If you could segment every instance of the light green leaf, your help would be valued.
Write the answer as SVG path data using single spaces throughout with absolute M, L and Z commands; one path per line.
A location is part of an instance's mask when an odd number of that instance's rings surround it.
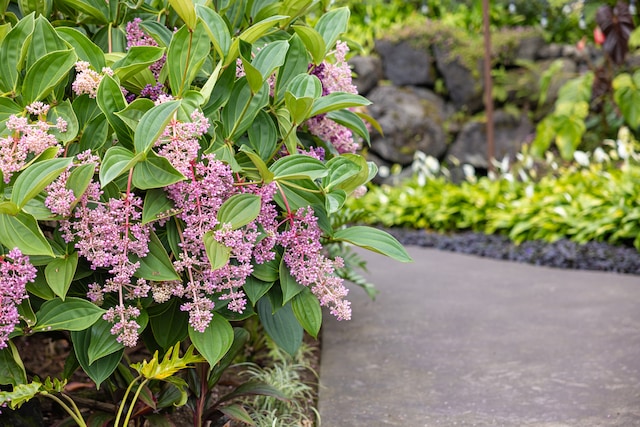
M 35 12 L 37 15 L 50 16 L 52 10 L 53 4 L 53 0 L 18 0 L 18 4 L 21 14 L 25 16 L 33 12 Z
M 61 132 L 56 128 L 52 128 L 48 131 L 55 136 L 57 140 L 65 144 L 66 144 L 75 139 L 79 131 L 79 123 L 71 103 L 68 98 L 63 101 L 59 101 L 58 104 L 51 107 L 47 115 L 47 121 L 51 123 L 56 123 L 58 118 L 64 119 L 67 124 L 66 132 Z
M 169 75 L 169 81 L 171 86 L 172 92 L 175 97 L 180 97 L 188 90 L 191 83 L 197 74 L 208 55 L 210 50 L 210 45 L 209 38 L 203 24 L 199 23 L 194 30 L 190 30 L 186 26 L 177 31 L 173 36 L 167 54 L 167 60 L 166 65 Z
M 186 178 L 173 167 L 169 160 L 164 157 L 155 155 L 151 150 L 146 159 L 136 164 L 133 173 L 133 183 L 135 187 L 143 190 L 157 188 L 162 188 L 183 180 Z
M 94 323 L 105 313 L 105 310 L 86 300 L 74 297 L 69 297 L 64 300 L 58 299 L 47 301 L 41 306 L 40 310 L 36 313 L 38 320 L 36 325 L 33 329 L 35 332 L 56 330 L 79 331 L 89 328 Z
M 16 409 L 21 407 L 25 403 L 35 397 L 40 391 L 42 384 L 35 382 L 27 384 L 19 384 L 14 387 L 12 391 L 0 391 L 0 405 L 7 405 L 11 409 Z
M 280 286 L 282 291 L 283 305 L 290 301 L 294 297 L 304 290 L 306 288 L 304 286 L 299 284 L 293 276 L 292 276 L 288 267 L 282 258 L 280 265 L 279 272 Z
M 180 101 L 170 101 L 155 106 L 146 112 L 142 117 L 136 129 L 134 140 L 134 145 L 137 153 L 149 151 L 161 135 L 172 118 L 180 105 Z
M 412 262 L 412 259 L 401 244 L 392 236 L 385 231 L 371 227 L 365 226 L 354 226 L 347 228 L 338 230 L 333 235 L 333 239 L 339 241 L 345 241 L 355 245 L 381 254 L 402 262 Z
M 67 27 L 58 27 L 56 30 L 59 36 L 73 47 L 78 58 L 83 61 L 89 62 L 93 69 L 99 72 L 106 66 L 104 54 L 101 49 L 92 42 L 82 33 L 75 28 Z
M 196 7 L 196 13 L 201 18 L 207 32 L 211 41 L 214 45 L 214 47 L 218 54 L 222 58 L 226 57 L 231 45 L 231 36 L 228 28 L 223 18 L 212 9 L 203 5 L 197 4 Z
M 249 128 L 248 131 L 249 144 L 260 157 L 260 158 L 266 162 L 270 160 L 274 155 L 277 149 L 278 132 L 273 119 L 269 114 L 264 111 L 260 111 Z M 240 151 L 244 150 L 241 146 Z
M 63 0 L 64 4 L 71 8 L 89 15 L 103 24 L 108 24 L 110 13 L 108 7 L 109 4 L 101 0 Z
M 230 223 L 233 230 L 240 228 L 256 219 L 260 212 L 261 204 L 261 198 L 255 194 L 243 193 L 241 194 L 237 194 L 232 196 L 223 203 L 218 212 L 217 217 L 220 225 Z
M 312 28 L 299 25 L 294 25 L 293 28 L 295 32 L 301 39 L 313 58 L 313 63 L 316 65 L 320 65 L 325 58 L 326 50 L 326 44 L 321 34 Z
M 30 43 L 30 37 L 34 27 L 34 12 L 20 20 L 10 32 L 5 37 L 0 45 L 0 87 L 3 92 L 11 92 L 17 89 L 19 76 L 22 71 L 22 62 L 26 54 L 27 49 Z
M 321 35 L 325 42 L 325 56 L 331 48 L 332 49 L 341 34 L 347 31 L 347 28 L 350 15 L 350 10 L 346 7 L 342 7 L 330 11 L 321 16 L 315 26 L 315 30 Z
M 252 162 L 256 167 L 264 183 L 270 183 L 273 179 L 274 175 L 268 168 L 266 164 L 262 158 L 248 147 L 243 145 L 240 149 L 241 152 L 247 155 Z
M 45 275 L 47 282 L 52 291 L 64 301 L 76 271 L 78 263 L 78 252 L 74 252 L 63 258 L 55 258 L 45 266 Z
M 346 191 L 337 189 L 330 192 L 326 194 L 326 209 L 329 214 L 333 214 L 339 211 L 343 207 L 347 197 Z
M 370 134 L 362 118 L 357 113 L 344 109 L 342 110 L 332 111 L 327 114 L 327 117 L 337 123 L 348 128 L 356 134 L 363 138 L 369 145 L 370 141 Z
M 140 121 L 144 115 L 146 113 L 153 108 L 155 104 L 152 100 L 145 98 L 138 98 L 131 103 L 123 110 L 115 113 L 131 130 L 135 132 Z
M 223 316 L 214 314 L 213 318 L 204 332 L 198 332 L 189 325 L 189 336 L 194 346 L 198 351 L 207 361 L 211 367 L 215 366 L 231 348 L 234 337 L 234 333 L 233 329 L 229 323 Z
M 294 297 L 291 304 L 294 315 L 307 333 L 317 339 L 322 323 L 322 312 L 320 304 L 316 296 L 307 288 L 306 288 Z
M 134 153 L 120 146 L 113 146 L 108 149 L 103 159 L 99 174 L 101 185 L 103 187 L 119 176 L 133 167 L 139 160 L 134 154 Z
M 44 99 L 53 89 L 57 85 L 67 76 L 77 60 L 77 56 L 73 50 L 62 50 L 49 53 L 39 59 L 28 69 L 23 82 L 22 89 L 22 93 L 25 103 L 29 104 L 35 101 Z
M 24 255 L 42 255 L 53 256 L 54 254 L 50 245 L 43 233 L 34 217 L 24 212 L 21 212 L 15 215 L 0 214 L 0 243 L 6 247 L 11 248 L 18 247 Z
M 214 270 L 221 268 L 229 262 L 231 248 L 228 247 L 220 243 L 214 238 L 213 231 L 208 231 L 203 235 L 203 239 L 205 246 L 206 253 L 211 265 L 211 269 Z
M 19 208 L 24 207 L 26 203 L 37 195 L 66 169 L 71 164 L 72 158 L 58 158 L 54 159 L 50 159 L 37 162 L 28 167 L 18 176 L 12 190 L 11 199 Z
M 334 92 L 315 100 L 311 116 L 314 116 L 346 108 L 371 105 L 370 101 L 360 95 L 342 92 Z
M 299 74 L 291 79 L 287 86 L 287 91 L 297 98 L 310 98 L 314 99 L 321 97 L 322 93 L 322 84 L 317 76 L 306 74 Z
M 192 0 L 169 0 L 169 3 L 171 6 L 180 17 L 189 29 L 194 29 L 196 25 L 197 19 L 195 5 Z
M 38 16 L 34 23 L 34 28 L 31 37 L 31 42 L 27 51 L 27 55 L 25 61 L 25 68 L 28 69 L 32 67 L 40 57 L 41 58 L 49 53 L 57 51 L 63 51 L 68 49 L 66 44 L 58 35 L 54 28 L 44 16 Z
M 114 70 L 115 74 L 120 80 L 122 82 L 139 72 L 145 69 L 162 58 L 166 49 L 153 46 L 131 46 L 128 50 L 125 56 L 111 65 L 111 68 Z
M 96 100 L 101 110 L 118 137 L 119 142 L 128 146 L 133 142 L 133 134 L 127 125 L 115 113 L 119 112 L 125 109 L 127 104 L 119 84 L 112 76 L 104 75 L 98 87 Z
M 261 89 L 255 94 L 252 93 L 246 77 L 243 77 L 234 84 L 229 100 L 226 105 L 222 110 L 221 117 L 224 128 L 224 134 L 226 138 L 234 140 L 248 129 L 259 112 L 263 108 L 269 103 L 269 86 L 265 81 Z
M 268 44 L 258 52 L 252 62 L 253 67 L 257 69 L 265 80 L 278 68 L 284 64 L 285 59 L 289 46 L 288 42 L 284 40 L 280 40 Z
M 301 154 L 296 154 L 282 157 L 272 164 L 270 168 L 269 168 L 274 175 L 276 180 L 309 178 L 309 179 L 313 180 L 324 177 L 328 174 L 328 170 L 322 162 L 309 156 Z

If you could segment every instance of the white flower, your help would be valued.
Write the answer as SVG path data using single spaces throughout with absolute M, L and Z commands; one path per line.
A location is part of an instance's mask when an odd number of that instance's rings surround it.
M 427 156 L 424 162 L 429 171 L 435 175 L 436 174 L 440 171 L 440 164 L 439 162 L 435 157 L 431 156 Z
M 468 164 L 464 164 L 462 167 L 463 172 L 466 179 L 470 181 L 475 180 L 475 169 L 472 165 Z
M 607 154 L 602 147 L 598 147 L 594 150 L 593 154 L 593 158 L 595 162 L 599 163 L 603 163 L 610 160 L 609 156 Z
M 584 151 L 576 150 L 573 156 L 575 161 L 580 165 L 584 167 L 588 167 L 590 163 L 589 159 L 589 155 L 585 152 Z
M 379 165 L 378 173 L 381 178 L 386 178 L 390 176 L 390 169 L 388 166 L 382 165 L 380 167 Z

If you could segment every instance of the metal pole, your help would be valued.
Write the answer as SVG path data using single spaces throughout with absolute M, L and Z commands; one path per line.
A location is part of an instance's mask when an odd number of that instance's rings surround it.
M 493 113 L 492 82 L 491 69 L 492 71 L 491 50 L 491 37 L 489 11 L 489 0 L 482 0 L 484 36 L 484 62 L 483 66 L 484 76 L 484 99 L 486 119 L 487 156 L 488 164 L 488 169 L 492 172 L 494 169 L 493 160 L 495 157 L 494 132 Z

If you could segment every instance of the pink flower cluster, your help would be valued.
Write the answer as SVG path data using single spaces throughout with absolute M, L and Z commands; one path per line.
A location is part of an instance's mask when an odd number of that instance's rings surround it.
M 19 249 L 14 248 L 6 255 L 0 259 L 0 349 L 6 348 L 9 335 L 14 331 L 15 327 L 19 322 L 19 316 L 17 306 L 24 300 L 28 298 L 26 290 L 26 283 L 35 281 L 36 275 L 36 269 L 30 262 L 28 257 L 22 254 Z
M 331 260 L 322 253 L 322 246 L 320 240 L 322 234 L 312 208 L 302 208 L 297 211 L 292 219 L 290 228 L 282 233 L 279 238 L 279 242 L 285 249 L 283 258 L 292 275 L 299 284 L 311 287 L 311 291 L 319 300 L 321 305 L 330 307 L 330 312 L 339 320 L 349 320 L 351 316 L 350 302 L 344 299 L 348 294 L 348 290 L 344 285 L 344 280 L 335 274 L 335 269 L 344 267 L 342 259 L 338 258 Z
M 346 55 L 349 50 L 346 43 L 338 41 L 334 55 L 335 61 L 333 62 L 325 60 L 319 65 L 311 70 L 312 74 L 316 75 L 322 83 L 323 95 L 327 95 L 336 92 L 357 93 L 357 89 L 352 82 L 351 70 L 346 60 Z M 309 132 L 317 136 L 321 139 L 333 145 L 339 154 L 346 153 L 355 153 L 359 146 L 358 142 L 354 140 L 352 131 L 344 126 L 338 124 L 324 115 L 320 115 L 311 118 L 306 122 Z
M 191 122 L 183 122 L 173 119 L 165 129 L 162 135 L 154 145 L 159 148 L 158 154 L 167 158 L 174 167 L 186 177 L 190 173 L 193 164 L 197 158 L 200 147 L 199 138 L 206 133 L 210 125 L 208 120 L 199 110 L 195 110 L 191 115 Z
M 75 63 L 76 75 L 75 79 L 72 85 L 72 89 L 76 95 L 88 94 L 90 98 L 95 98 L 97 95 L 97 89 L 104 75 L 113 76 L 114 71 L 107 67 L 102 68 L 102 75 L 94 70 L 90 69 L 90 64 L 85 61 L 80 61 Z
M 151 37 L 146 34 L 140 26 L 143 21 L 139 18 L 134 18 L 134 20 L 127 23 L 126 28 L 127 49 L 136 46 L 158 46 L 158 43 Z M 164 87 L 160 82 L 155 85 L 149 85 L 143 89 L 142 97 L 146 96 L 155 101 L 164 88 Z M 161 71 L 166 61 L 166 54 L 161 59 L 150 65 L 149 68 L 157 82 L 158 78 L 159 79 Z
M 0 167 L 5 183 L 9 182 L 13 174 L 21 170 L 29 160 L 39 155 L 50 147 L 58 146 L 62 149 L 54 135 L 48 132 L 52 129 L 56 129 L 60 132 L 66 132 L 67 123 L 59 116 L 54 126 L 46 121 L 46 115 L 50 106 L 37 102 L 27 106 L 27 111 L 39 117 L 35 122 L 31 122 L 29 118 L 11 115 L 6 122 L 6 127 L 13 134 L 0 139 Z
M 92 269 L 106 268 L 111 276 L 102 283 L 93 283 L 89 285 L 88 297 L 97 304 L 102 303 L 105 294 L 117 291 L 119 298 L 119 305 L 105 315 L 106 320 L 112 319 L 114 310 L 120 316 L 120 320 L 113 330 L 119 332 L 118 341 L 129 346 L 136 345 L 138 324 L 128 318 L 134 316 L 130 307 L 124 306 L 124 299 L 131 300 L 147 296 L 151 287 L 142 279 L 134 279 L 134 275 L 139 266 L 139 262 L 131 262 L 128 256 L 135 255 L 141 258 L 147 256 L 151 229 L 150 225 L 140 224 L 142 204 L 142 199 L 128 192 L 120 199 L 111 198 L 106 202 L 100 201 L 101 191 L 97 183 L 92 183 L 80 199 L 70 219 L 61 221 L 60 226 L 64 239 L 68 242 L 74 242 L 79 254 L 88 260 Z

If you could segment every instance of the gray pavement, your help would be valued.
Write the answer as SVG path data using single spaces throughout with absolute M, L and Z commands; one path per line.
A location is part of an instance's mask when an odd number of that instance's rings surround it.
M 370 301 L 362 290 L 355 288 L 350 292 L 354 318 L 347 322 L 337 322 L 326 313 L 322 334 L 319 409 L 323 427 L 430 426 L 530 426 L 543 427 L 640 426 L 640 277 L 596 272 L 561 270 L 482 258 L 423 248 L 409 247 L 414 263 L 403 264 L 369 252 L 361 252 L 368 261 L 369 277 L 381 292 L 376 301 Z

